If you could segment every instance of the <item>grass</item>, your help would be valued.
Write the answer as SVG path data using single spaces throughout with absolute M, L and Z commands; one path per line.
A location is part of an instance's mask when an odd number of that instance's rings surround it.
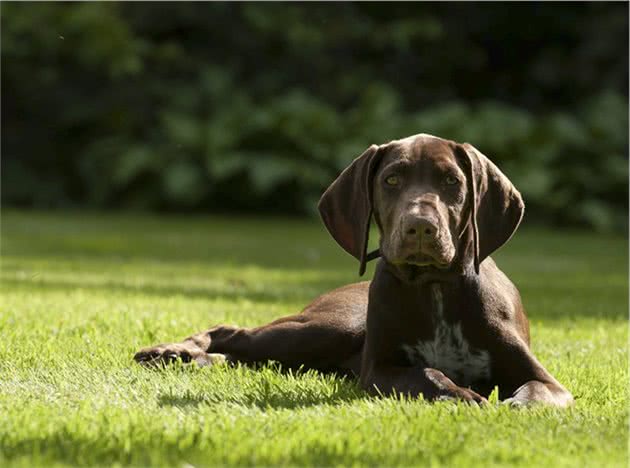
M 259 324 L 300 309 L 321 292 L 356 280 L 357 264 L 336 246 L 316 221 L 203 217 L 163 217 L 75 213 L 27 213 L 5 210 L 2 217 L 2 300 L 0 304 L 0 464 L 20 466 L 47 465 L 288 465 L 627 466 L 628 414 L 627 314 L 628 310 L 628 248 L 626 239 L 585 233 L 524 229 L 494 258 L 520 288 L 531 320 L 534 351 L 547 367 L 576 397 L 576 406 L 566 411 L 546 408 L 515 410 L 497 404 L 482 409 L 455 404 L 367 397 L 350 381 L 315 373 L 287 374 L 272 364 L 261 369 L 176 367 L 161 371 L 146 370 L 132 363 L 131 357 L 140 346 L 176 340 L 217 323 Z

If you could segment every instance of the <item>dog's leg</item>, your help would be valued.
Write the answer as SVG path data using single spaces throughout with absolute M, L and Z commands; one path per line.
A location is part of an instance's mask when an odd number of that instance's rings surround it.
M 553 377 L 537 359 L 524 341 L 519 337 L 503 330 L 503 334 L 496 333 L 495 337 L 500 337 L 495 344 L 496 348 L 493 355 L 497 356 L 495 367 L 498 372 L 496 379 L 501 390 L 511 396 L 503 401 L 514 406 L 523 406 L 535 403 L 542 403 L 553 406 L 564 407 L 572 405 L 574 401 L 570 392 Z
M 243 328 L 221 325 L 191 336 L 179 343 L 159 345 L 143 349 L 134 356 L 135 361 L 145 364 L 164 363 L 179 359 L 185 362 L 194 361 L 201 365 L 209 365 L 224 361 L 250 363 L 275 360 L 289 367 L 296 367 L 303 365 L 307 368 L 330 369 L 339 368 L 361 350 L 363 335 L 343 331 L 343 329 L 304 314 L 283 318 L 263 326 L 252 328 Z
M 432 368 L 379 366 L 375 368 L 371 366 L 361 374 L 360 384 L 367 391 L 374 394 L 401 394 L 416 397 L 422 395 L 427 401 L 440 400 L 460 400 L 475 404 L 487 404 L 487 399 L 468 388 L 464 388 L 457 385 L 440 371 Z

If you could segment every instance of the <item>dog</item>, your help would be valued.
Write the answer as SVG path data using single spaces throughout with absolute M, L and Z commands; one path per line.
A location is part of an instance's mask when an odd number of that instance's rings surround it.
M 135 361 L 148 366 L 179 360 L 205 365 L 239 362 L 249 364 L 274 360 L 286 367 L 339 372 L 357 377 L 361 387 L 372 394 L 400 394 L 432 400 L 452 399 L 482 405 L 495 386 L 499 386 L 499 399 L 516 406 L 538 402 L 563 408 L 573 403 L 573 397 L 543 366 L 530 350 L 529 324 L 517 289 L 489 256 L 509 240 L 523 219 L 524 205 L 521 195 L 507 177 L 477 148 L 423 133 L 380 145 L 372 145 L 346 168 L 322 195 L 318 208 L 325 226 L 340 247 L 359 261 L 359 275 L 364 274 L 368 260 L 380 257 L 372 281 L 347 285 L 318 297 L 299 313 L 253 329 L 219 325 L 178 342 L 145 348 L 134 355 Z M 380 234 L 379 250 L 367 253 L 369 229 L 373 218 Z

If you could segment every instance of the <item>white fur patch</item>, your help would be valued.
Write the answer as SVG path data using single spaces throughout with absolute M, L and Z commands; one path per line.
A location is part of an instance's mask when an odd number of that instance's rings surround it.
M 411 362 L 436 369 L 441 371 L 458 385 L 466 386 L 480 380 L 486 380 L 490 378 L 490 357 L 487 351 L 472 348 L 463 336 L 460 323 L 450 324 L 444 320 L 442 291 L 439 285 L 435 284 L 431 288 L 434 308 L 434 335 L 432 340 L 426 341 L 420 341 L 414 346 L 406 345 L 402 346 Z

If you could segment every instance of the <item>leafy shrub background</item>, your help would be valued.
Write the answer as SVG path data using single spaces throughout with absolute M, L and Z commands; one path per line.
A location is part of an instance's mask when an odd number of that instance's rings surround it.
M 2 3 L 2 204 L 16 206 L 109 208 L 312 213 L 319 195 L 335 175 L 368 145 L 424 131 L 474 144 L 499 164 L 525 195 L 529 217 L 547 223 L 584 225 L 601 229 L 626 229 L 628 190 L 628 5 L 624 3 L 431 4 L 427 3 L 380 4 L 136 3 Z

